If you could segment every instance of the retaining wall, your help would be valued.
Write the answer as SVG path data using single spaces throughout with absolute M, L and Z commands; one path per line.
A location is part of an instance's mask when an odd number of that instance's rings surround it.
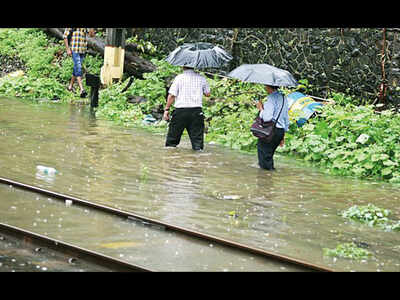
M 356 96 L 360 103 L 372 103 L 380 100 L 387 101 L 400 105 L 400 28 L 389 28 L 385 30 L 381 28 L 217 28 L 143 28 L 140 36 L 150 41 L 166 54 L 185 42 L 203 41 L 220 45 L 235 57 L 231 64 L 223 70 L 226 72 L 243 63 L 267 63 L 290 71 L 298 80 L 306 78 L 312 86 L 313 95 L 328 98 L 332 90 Z M 383 82 L 386 89 L 381 89 Z M 381 91 L 384 98 L 380 99 Z

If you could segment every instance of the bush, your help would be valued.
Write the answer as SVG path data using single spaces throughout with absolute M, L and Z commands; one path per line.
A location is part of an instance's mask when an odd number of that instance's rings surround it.
M 40 29 L 28 28 L 20 29 L 7 29 L 0 32 L 0 54 L 9 57 L 18 57 L 25 64 L 26 72 L 23 77 L 13 78 L 3 78 L 0 82 L 0 94 L 7 96 L 16 96 L 31 99 L 43 98 L 50 99 L 59 99 L 63 101 L 70 101 L 74 99 L 74 95 L 70 92 L 66 91 L 66 87 L 71 77 L 73 64 L 72 59 L 66 55 L 66 52 L 62 41 L 56 41 L 50 38 Z M 99 73 L 103 62 L 99 56 L 93 56 L 87 55 L 84 64 L 88 72 Z
M 400 116 L 391 110 L 377 112 L 374 106 L 356 106 L 350 103 L 329 105 L 323 107 L 317 117 L 311 119 L 302 128 L 292 127 L 286 138 L 286 146 L 278 151 L 300 157 L 322 167 L 332 174 L 388 180 L 392 182 L 400 182 L 400 173 L 399 169 L 400 157 Z

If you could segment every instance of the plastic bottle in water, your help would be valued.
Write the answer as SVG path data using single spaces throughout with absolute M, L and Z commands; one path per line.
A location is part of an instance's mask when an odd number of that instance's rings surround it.
M 58 173 L 58 172 L 55 168 L 44 166 L 38 165 L 37 168 L 38 171 L 47 175 L 53 175 Z

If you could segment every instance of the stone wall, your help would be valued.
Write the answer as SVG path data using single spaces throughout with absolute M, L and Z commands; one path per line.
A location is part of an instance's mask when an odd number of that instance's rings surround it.
M 222 70 L 226 72 L 243 63 L 267 63 L 290 71 L 298 80 L 306 78 L 312 86 L 312 95 L 328 98 L 332 90 L 356 96 L 360 103 L 371 103 L 379 101 L 382 81 L 387 87 L 385 96 L 382 100 L 400 105 L 400 60 L 400 29 L 394 28 L 386 28 L 384 40 L 384 29 L 380 28 L 145 28 L 140 31 L 141 37 L 149 40 L 167 55 L 171 51 L 185 42 L 205 41 L 220 45 L 235 57 L 230 66 Z M 384 43 L 384 63 L 382 69 L 382 53 Z

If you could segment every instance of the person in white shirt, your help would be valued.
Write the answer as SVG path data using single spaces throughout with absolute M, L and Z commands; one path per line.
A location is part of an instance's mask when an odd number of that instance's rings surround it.
M 197 73 L 191 68 L 183 67 L 183 73 L 176 76 L 168 92 L 168 96 L 163 118 L 166 121 L 170 120 L 169 111 L 170 108 L 173 103 L 175 108 L 171 116 L 171 120 L 166 140 L 165 147 L 176 147 L 180 142 L 184 129 L 186 129 L 189 135 L 193 150 L 204 150 L 204 115 L 202 109 L 203 96 L 210 97 L 210 87 L 205 77 Z

